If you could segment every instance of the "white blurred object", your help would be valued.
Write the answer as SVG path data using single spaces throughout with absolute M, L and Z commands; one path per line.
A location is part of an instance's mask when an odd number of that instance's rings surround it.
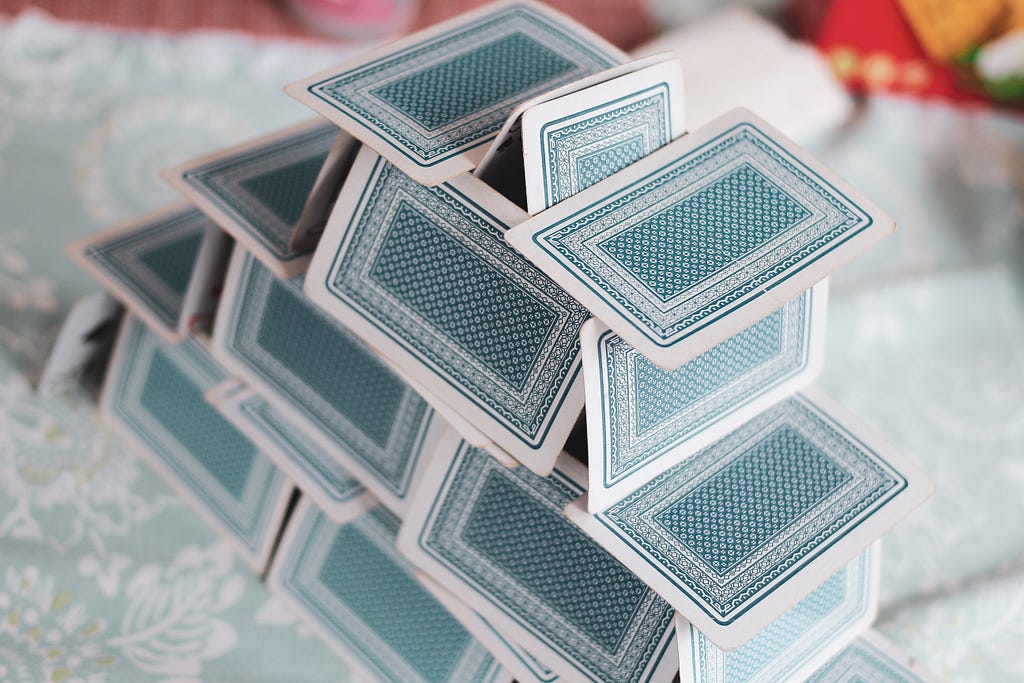
M 683 65 L 687 124 L 691 131 L 733 108 L 743 106 L 751 109 L 798 142 L 805 143 L 836 128 L 850 115 L 853 106 L 850 96 L 832 73 L 825 59 L 811 46 L 790 40 L 779 28 L 747 9 L 732 8 L 695 22 L 683 28 L 669 31 L 635 49 L 631 55 L 636 58 L 666 51 L 675 51 Z
M 986 81 L 994 81 L 1024 75 L 1024 29 L 1019 29 L 999 37 L 983 45 L 978 53 L 976 64 L 979 73 Z

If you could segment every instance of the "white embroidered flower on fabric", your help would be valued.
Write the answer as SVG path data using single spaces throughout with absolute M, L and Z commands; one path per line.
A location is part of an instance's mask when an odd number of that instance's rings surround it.
M 233 571 L 234 555 L 226 542 L 217 542 L 206 548 L 191 546 L 182 549 L 168 566 L 152 563 L 139 568 L 125 586 L 125 596 L 130 600 L 124 612 L 119 632 L 107 640 L 107 645 L 144 672 L 180 678 L 201 675 L 204 661 L 217 658 L 234 649 L 238 635 L 230 622 L 218 616 L 237 603 L 245 591 L 245 581 L 242 575 Z
M 136 490 L 140 472 L 140 464 L 96 426 L 94 418 L 95 406 L 85 396 L 73 394 L 52 400 L 39 398 L 23 377 L 10 369 L 0 356 L 0 495 L 0 540 L 7 538 L 39 542 L 62 554 L 84 543 L 105 557 L 103 538 L 129 534 L 136 525 L 150 519 L 176 500 L 169 494 L 150 496 Z

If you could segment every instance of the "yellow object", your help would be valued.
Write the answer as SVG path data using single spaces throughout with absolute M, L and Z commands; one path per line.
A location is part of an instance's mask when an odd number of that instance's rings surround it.
M 1008 0 L 899 0 L 900 5 L 915 34 L 930 57 L 939 61 L 948 62 L 964 54 L 974 47 L 984 42 L 1002 28 L 1010 9 Z M 1013 4 L 1024 5 L 1021 0 L 1015 0 Z

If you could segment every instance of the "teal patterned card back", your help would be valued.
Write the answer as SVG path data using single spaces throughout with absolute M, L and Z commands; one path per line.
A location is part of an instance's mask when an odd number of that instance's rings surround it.
M 250 255 L 246 254 L 240 268 L 238 294 L 227 309 L 220 312 L 227 319 L 224 348 L 244 369 L 279 394 L 350 458 L 360 463 L 383 486 L 400 499 L 408 495 L 413 470 L 420 457 L 427 428 L 435 417 L 432 409 L 364 343 L 307 299 L 302 290 L 303 276 L 281 281 Z
M 237 228 L 244 230 L 279 259 L 286 262 L 308 255 L 309 251 L 295 252 L 288 246 L 293 230 L 301 215 L 311 191 L 338 133 L 337 128 L 329 123 L 322 123 L 287 136 L 190 168 L 182 174 L 182 181 L 232 219 Z
M 466 683 L 508 680 L 496 661 L 414 577 L 413 568 L 394 546 L 399 520 L 379 506 L 342 526 L 333 525 L 321 512 L 307 505 L 305 514 L 294 522 L 297 526 L 289 532 L 287 552 L 274 571 L 276 583 L 341 647 L 344 658 L 356 661 L 377 680 L 399 683 Z
M 752 304 L 774 310 L 770 290 L 799 274 L 872 226 L 875 220 L 843 191 L 752 122 L 735 124 L 693 149 L 687 136 L 663 148 L 664 154 L 651 156 L 651 164 L 627 178 L 604 197 L 579 197 L 581 208 L 553 217 L 529 236 L 530 243 L 617 317 L 656 349 L 667 349 Z M 604 321 L 629 338 L 613 320 Z
M 642 158 L 672 140 L 670 102 L 668 86 L 663 83 L 636 93 L 625 94 L 612 103 L 604 103 L 588 110 L 547 123 L 541 127 L 540 136 L 543 163 L 542 174 L 545 207 L 549 207 L 589 187 Z
M 741 410 L 759 397 L 803 371 L 810 361 L 812 327 L 818 324 L 812 317 L 815 296 L 824 296 L 812 289 L 744 330 L 674 370 L 664 371 L 610 330 L 598 339 L 598 380 L 602 391 L 601 406 L 593 406 L 592 419 L 601 419 L 604 449 L 599 455 L 604 463 L 604 487 L 611 487 L 705 429 Z
M 549 477 L 539 477 L 525 468 L 504 468 L 486 453 L 462 442 L 445 478 L 442 495 L 434 503 L 417 545 L 499 610 L 563 655 L 586 679 L 644 681 L 672 644 L 672 608 L 564 516 L 562 508 L 581 494 L 583 489 L 556 469 Z
M 258 429 L 266 441 L 274 444 L 278 452 L 286 454 L 290 461 L 318 485 L 319 492 L 338 505 L 351 501 L 365 493 L 363 486 L 324 449 L 259 395 L 252 393 L 239 403 L 238 409 L 254 428 Z
M 204 392 L 228 376 L 197 341 L 187 340 L 175 345 L 165 344 L 136 319 L 129 317 L 122 332 L 118 353 L 121 360 L 109 381 L 107 410 L 170 471 L 203 507 L 222 524 L 253 558 L 263 557 L 276 537 L 275 517 L 280 511 L 280 497 L 291 491 L 285 478 L 259 450 L 204 400 Z
M 865 627 L 873 615 L 877 592 L 875 577 L 877 546 L 872 546 L 738 649 L 726 652 L 719 649 L 692 625 L 686 625 L 686 635 L 681 634 L 681 648 L 688 650 L 680 657 L 690 674 L 694 683 L 781 683 L 803 679 L 815 664 L 840 649 Z
M 806 683 L 861 683 L 865 682 L 906 683 L 930 683 L 932 679 L 908 666 L 906 662 L 897 657 L 893 647 L 886 642 L 884 647 L 880 644 L 881 638 L 871 631 L 856 640 L 808 679 Z
M 126 295 L 150 312 L 169 329 L 176 329 L 182 309 L 184 298 L 208 220 L 199 210 L 189 207 L 163 214 L 130 230 L 120 232 L 111 238 L 93 242 L 84 249 L 83 257 L 103 272 L 107 278 L 119 286 L 119 294 Z
M 561 679 L 558 675 L 528 652 L 520 645 L 507 639 L 505 635 L 496 630 L 489 622 L 481 617 L 480 622 L 489 630 L 493 637 L 501 641 L 539 683 L 554 683 Z
M 424 187 L 379 157 L 370 171 L 358 210 L 347 223 L 343 247 L 335 255 L 325 282 L 328 291 L 411 355 L 413 361 L 492 418 L 512 439 L 530 449 L 540 449 L 551 423 L 580 372 L 579 329 L 590 313 L 503 241 L 506 226 L 474 200 L 447 183 L 434 187 Z
M 643 563 L 659 573 L 718 625 L 730 625 L 763 598 L 794 578 L 802 569 L 908 487 L 908 480 L 872 449 L 799 394 L 762 413 L 728 435 L 594 516 L 597 522 L 640 552 Z
M 431 167 L 492 140 L 515 106 L 539 94 L 618 64 L 623 58 L 528 4 L 508 4 L 469 22 L 308 85 L 306 91 L 319 102 L 356 120 L 380 143 L 391 148 L 418 167 Z

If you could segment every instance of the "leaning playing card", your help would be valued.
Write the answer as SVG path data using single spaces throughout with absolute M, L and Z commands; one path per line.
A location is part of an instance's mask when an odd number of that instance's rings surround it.
M 434 187 L 423 187 L 364 145 L 356 159 L 305 280 L 305 290 L 312 301 L 425 388 L 428 398 L 435 397 L 456 411 L 500 448 L 539 474 L 549 472 L 582 409 L 584 400 L 579 352 L 579 328 L 590 314 L 574 299 L 505 243 L 504 232 L 527 214 L 469 173 Z
M 680 674 L 682 679 L 699 683 L 727 683 L 738 680 L 777 683 L 802 681 L 845 647 L 872 624 L 877 612 L 878 597 L 880 542 L 876 542 L 738 649 L 728 652 L 719 649 L 703 634 L 677 614 L 677 630 L 680 653 Z
M 293 491 L 292 485 L 255 445 L 204 401 L 204 392 L 228 377 L 226 372 L 197 340 L 191 339 L 172 345 L 163 342 L 136 318 L 128 317 L 124 320 L 110 365 L 100 406 L 105 417 L 116 425 L 153 467 L 195 510 L 226 537 L 257 572 L 263 572 L 273 549 Z
M 812 382 L 819 375 L 824 355 L 827 279 L 742 331 L 673 370 L 662 370 L 595 318 L 588 321 L 580 331 L 587 399 L 589 468 L 588 510 L 596 513 L 733 430 L 751 418 Z
M 38 383 L 38 391 L 41 396 L 52 396 L 64 391 L 87 375 L 92 367 L 105 362 L 103 356 L 110 353 L 123 309 L 116 301 L 104 292 L 97 292 L 75 302 L 68 312 L 46 361 Z
M 378 503 L 377 499 L 364 488 L 349 472 L 345 470 L 333 455 L 308 436 L 272 404 L 239 380 L 232 378 L 207 390 L 205 397 L 222 415 L 229 422 L 247 437 L 326 514 L 336 523 L 347 522 Z
M 512 677 L 416 579 L 412 567 L 394 546 L 399 520 L 379 505 L 343 525 L 334 524 L 305 498 L 296 510 L 276 556 L 268 580 L 269 587 L 280 595 L 347 664 L 366 680 L 384 683 L 511 683 Z
M 678 671 L 672 608 L 629 570 L 567 520 L 561 508 L 583 492 L 584 468 L 569 456 L 562 456 L 550 475 L 542 478 L 525 467 L 507 468 L 450 433 L 440 442 L 399 534 L 399 547 L 420 570 L 467 602 L 494 627 L 532 653 L 567 681 L 627 681 L 668 683 Z
M 339 322 L 307 299 L 302 290 L 303 275 L 282 281 L 243 249 L 237 247 L 230 263 L 223 299 L 214 328 L 213 353 L 236 375 L 245 381 L 362 483 L 399 517 L 407 506 L 413 485 L 437 434 L 447 426 L 434 410 L 363 342 Z
M 518 683 L 552 683 L 559 680 L 559 676 L 522 647 L 500 632 L 492 625 L 478 614 L 465 602 L 424 573 L 417 570 L 416 577 L 447 610 L 480 642 L 512 673 Z
M 522 148 L 527 211 L 533 215 L 571 196 L 646 156 L 684 133 L 683 76 L 678 59 L 667 59 L 630 73 L 528 108 L 522 113 Z

